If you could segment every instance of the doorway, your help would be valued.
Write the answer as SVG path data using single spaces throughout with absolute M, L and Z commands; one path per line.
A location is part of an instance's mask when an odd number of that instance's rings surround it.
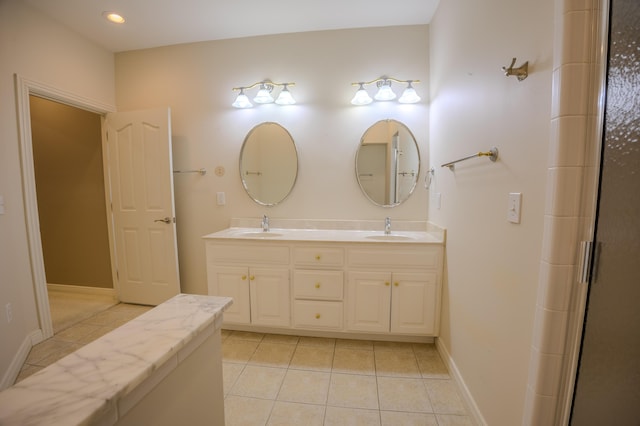
M 595 259 L 590 282 L 582 343 L 570 423 L 576 425 L 640 425 L 640 395 L 638 388 L 640 381 L 640 311 L 637 304 L 640 299 L 640 264 L 638 260 L 640 245 L 640 144 L 640 62 L 637 51 L 637 35 L 640 31 L 640 4 L 635 0 L 611 0 L 610 8 L 609 56 L 607 74 L 607 89 L 600 185 L 595 236 Z
M 90 316 L 115 304 L 117 300 L 114 289 L 108 233 L 101 131 L 101 115 L 30 94 L 29 99 L 34 169 L 36 185 L 38 213 L 48 295 L 54 334 Z

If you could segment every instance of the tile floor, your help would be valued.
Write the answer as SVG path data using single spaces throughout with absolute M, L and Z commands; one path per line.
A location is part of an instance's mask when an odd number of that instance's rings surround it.
M 425 425 L 441 426 L 473 424 L 465 409 L 456 387 L 433 344 L 415 344 L 274 335 L 223 330 L 223 362 L 226 426 L 283 425 L 392 425 L 396 426 Z
M 223 364 L 226 426 L 325 425 L 402 426 L 419 425 L 442 426 L 462 426 L 473 425 L 459 396 L 455 382 L 450 377 L 434 345 L 289 336 L 223 330 Z M 19 381 L 150 309 L 146 306 L 118 304 L 56 334 L 51 338 L 33 347 L 16 381 Z

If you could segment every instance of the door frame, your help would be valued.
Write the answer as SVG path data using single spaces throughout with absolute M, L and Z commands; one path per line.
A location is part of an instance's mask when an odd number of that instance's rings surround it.
M 116 112 L 115 106 L 99 102 L 40 83 L 14 73 L 16 92 L 19 145 L 21 161 L 21 171 L 26 225 L 34 292 L 39 321 L 41 335 L 36 337 L 32 344 L 53 336 L 53 328 L 49 303 L 39 220 L 33 154 L 29 96 L 34 95 L 63 104 L 101 115 L 103 125 L 105 113 Z M 114 289 L 117 289 L 117 283 L 116 264 L 110 206 L 110 194 L 105 152 L 105 131 L 102 125 L 101 135 L 102 139 L 103 165 L 105 180 L 105 195 L 107 203 L 107 208 L 109 243 L 111 265 Z

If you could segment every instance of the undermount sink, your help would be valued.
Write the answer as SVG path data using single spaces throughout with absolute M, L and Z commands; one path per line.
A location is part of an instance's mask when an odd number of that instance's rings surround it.
M 284 236 L 282 235 L 284 234 L 267 231 L 257 232 L 250 231 L 252 232 L 244 232 L 237 234 L 240 236 L 250 238 L 274 238 Z
M 367 239 L 382 241 L 406 241 L 415 239 L 409 236 L 408 236 L 392 234 L 383 234 L 379 235 L 371 235 L 364 237 Z

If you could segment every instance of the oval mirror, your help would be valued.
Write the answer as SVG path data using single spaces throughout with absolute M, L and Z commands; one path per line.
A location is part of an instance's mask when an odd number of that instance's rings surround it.
M 359 186 L 365 195 L 376 205 L 387 207 L 393 207 L 405 201 L 415 189 L 420 170 L 420 159 L 419 150 L 415 138 L 406 125 L 396 120 L 388 119 L 377 122 L 366 130 L 361 140 L 356 156 L 356 175 Z
M 281 202 L 289 195 L 296 181 L 298 168 L 298 160 L 296 148 L 292 137 L 284 127 L 274 122 L 265 122 L 256 126 L 247 134 L 241 150 L 239 163 L 241 179 L 246 192 L 256 203 L 267 206 L 273 206 Z

